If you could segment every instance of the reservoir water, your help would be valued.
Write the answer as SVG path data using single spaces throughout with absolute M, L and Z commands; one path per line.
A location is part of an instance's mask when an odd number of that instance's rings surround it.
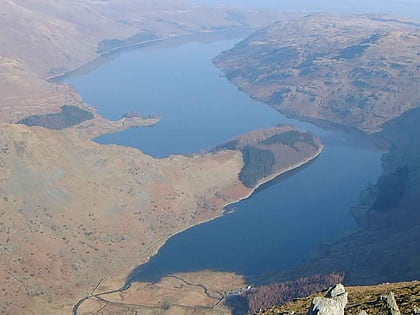
M 308 258 L 311 252 L 322 243 L 339 237 L 355 228 L 355 223 L 349 213 L 351 207 L 357 205 L 360 192 L 371 182 L 375 182 L 381 171 L 381 151 L 375 148 L 368 139 L 360 135 L 338 130 L 320 128 L 311 124 L 288 118 L 264 104 L 251 99 L 225 79 L 211 61 L 221 51 L 231 48 L 240 38 L 217 39 L 208 34 L 196 41 L 160 43 L 121 53 L 92 71 L 72 76 L 66 79 L 82 96 L 86 102 L 98 107 L 99 114 L 111 119 L 119 119 L 125 112 L 136 111 L 142 114 L 155 114 L 163 119 L 156 126 L 145 128 L 135 128 L 114 134 L 99 137 L 96 141 L 105 144 L 113 143 L 135 147 L 156 157 L 162 157 L 174 154 L 189 154 L 213 147 L 237 135 L 256 129 L 282 124 L 291 124 L 303 130 L 308 130 L 320 137 L 325 147 L 320 157 L 302 168 L 284 175 L 263 186 L 249 198 L 230 206 L 233 211 L 215 220 L 194 227 L 171 238 L 147 264 L 138 267 L 129 281 L 154 280 L 169 273 L 194 271 L 206 269 L 235 272 L 247 275 L 258 275 L 266 272 L 288 268 Z

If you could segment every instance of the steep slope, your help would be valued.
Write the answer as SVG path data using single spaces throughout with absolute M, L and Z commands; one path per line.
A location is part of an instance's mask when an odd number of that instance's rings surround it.
M 0 286 L 0 313 L 5 314 L 69 314 L 73 305 L 98 287 L 102 280 L 116 277 L 112 290 L 122 286 L 131 269 L 147 260 L 169 237 L 182 230 L 203 221 L 215 218 L 223 213 L 223 205 L 247 196 L 253 189 L 244 186 L 238 177 L 243 165 L 243 157 L 239 151 L 221 151 L 188 157 L 174 156 L 164 159 L 155 159 L 131 148 L 99 145 L 71 130 L 55 131 L 42 128 L 2 124 L 0 128 L 0 234 L 1 238 L 0 275 L 3 280 Z M 314 147 L 312 152 L 303 152 L 287 163 L 279 161 L 277 172 L 311 157 L 320 147 Z M 280 128 L 273 135 L 280 134 L 285 131 Z
M 397 117 L 406 111 L 420 105 L 419 80 L 420 24 L 409 21 L 362 16 L 311 15 L 293 21 L 279 22 L 250 36 L 230 50 L 221 54 L 214 61 L 225 73 L 228 79 L 251 96 L 266 102 L 283 113 L 313 120 L 319 119 L 352 126 L 371 132 L 379 130 L 383 123 Z
M 189 4 L 182 1 L 175 1 L 163 0 L 157 1 L 137 0 L 133 1 L 123 0 L 97 1 L 93 0 L 29 0 L 25 1 L 13 0 L 4 0 L 0 9 L 0 27 L 1 31 L 0 42 L 0 56 L 24 60 L 34 72 L 43 76 L 56 74 L 80 66 L 94 58 L 100 41 L 106 39 L 124 39 L 142 31 L 146 31 L 154 34 L 158 37 L 237 26 L 258 25 L 262 20 L 260 16 L 244 11 L 236 11 L 236 19 L 233 13 L 228 10 L 206 8 Z
M 404 114 L 400 117 L 385 124 L 380 135 L 392 144 L 390 151 L 383 156 L 383 172 L 376 184 L 372 184 L 361 193 L 360 205 L 350 210 L 358 223 L 359 229 L 350 235 L 326 244 L 318 249 L 307 262 L 291 270 L 285 271 L 270 275 L 262 281 L 274 282 L 297 278 L 314 274 L 326 274 L 339 271 L 345 274 L 344 282 L 350 285 L 366 285 L 384 282 L 391 282 L 415 280 L 420 278 L 420 220 L 420 176 L 419 172 L 420 162 L 420 149 L 418 139 L 420 135 L 420 128 L 418 124 L 420 117 L 420 109 L 414 109 Z
M 215 63 L 223 69 L 230 80 L 250 95 L 266 102 L 280 111 L 313 121 L 321 120 L 357 128 L 372 133 L 390 143 L 390 152 L 383 156 L 383 173 L 376 184 L 371 185 L 361 193 L 360 205 L 351 210 L 359 226 L 358 230 L 347 236 L 324 245 L 305 263 L 291 270 L 271 274 L 255 281 L 264 284 L 296 279 L 317 274 L 344 273 L 344 283 L 353 285 L 370 284 L 392 281 L 406 281 L 420 278 L 420 233 L 420 184 L 419 162 L 420 152 L 418 143 L 420 111 L 416 109 L 420 104 L 419 84 L 420 50 L 419 23 L 385 18 L 352 16 L 348 17 L 321 15 L 312 15 L 290 22 L 279 22 L 268 28 L 255 33 L 231 50 L 224 53 L 215 59 Z
M 142 262 L 160 246 L 168 236 L 196 223 L 220 215 L 225 201 L 216 196 L 235 199 L 248 190 L 236 178 L 242 164 L 241 153 L 231 151 L 202 156 L 187 157 L 177 156 L 162 160 L 156 160 L 133 149 L 114 146 L 101 146 L 70 133 L 54 132 L 41 128 L 32 128 L 15 125 L 1 125 L 0 130 L 1 156 L 1 170 L 0 205 L 2 243 L 0 258 L 1 262 L 2 292 L 0 296 L 1 314 L 43 313 L 66 313 L 78 296 L 86 295 L 105 277 L 114 272 Z
M 418 124 L 420 117 L 420 109 L 415 109 L 384 125 L 383 130 L 380 134 L 392 144 L 391 151 L 383 156 L 383 173 L 376 184 L 369 187 L 361 193 L 360 205 L 351 210 L 359 226 L 359 231 L 342 239 L 327 245 L 321 249 L 316 257 L 304 267 L 321 272 L 334 268 L 346 272 L 346 282 L 350 284 L 369 284 L 390 281 L 406 281 L 420 278 L 420 245 L 418 241 L 420 237 L 420 147 L 418 139 L 420 135 L 420 128 Z
M 29 116 L 35 114 L 44 114 L 58 111 L 61 105 L 68 104 L 75 105 L 86 108 L 77 93 L 69 87 L 65 85 L 56 85 L 43 80 L 26 65 L 22 60 L 11 58 L 4 58 L 0 57 L 0 79 L 2 83 L 0 86 L 0 94 L 2 97 L 0 101 L 0 122 L 16 122 Z

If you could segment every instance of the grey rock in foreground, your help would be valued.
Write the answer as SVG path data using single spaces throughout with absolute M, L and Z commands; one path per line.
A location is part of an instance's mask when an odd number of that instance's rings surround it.
M 342 284 L 338 284 L 333 287 L 329 289 L 325 297 L 317 297 L 313 299 L 311 306 L 309 310 L 308 315 L 344 315 L 344 310 L 347 304 L 348 300 L 347 292 Z
M 391 315 L 401 315 L 401 313 L 398 306 L 393 292 L 390 292 L 386 298 L 387 305 L 389 313 L 388 311 L 388 314 Z

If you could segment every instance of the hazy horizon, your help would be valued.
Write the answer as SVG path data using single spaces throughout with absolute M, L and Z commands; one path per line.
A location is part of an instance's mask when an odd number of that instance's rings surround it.
M 336 13 L 377 13 L 401 16 L 405 16 L 418 19 L 420 18 L 420 0 L 369 0 L 365 1 L 361 0 L 344 0 L 339 2 L 332 0 L 321 0 L 317 1 L 311 0 L 230 0 L 188 0 L 191 2 L 200 4 L 215 5 L 229 5 L 256 8 L 271 8 L 289 11 L 327 12 Z

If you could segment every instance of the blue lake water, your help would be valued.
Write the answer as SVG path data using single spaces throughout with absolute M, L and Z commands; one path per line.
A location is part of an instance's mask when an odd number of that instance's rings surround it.
M 137 128 L 97 138 L 98 143 L 108 144 L 112 143 L 135 147 L 156 157 L 197 152 L 213 147 L 237 135 L 256 129 L 282 124 L 292 124 L 303 130 L 308 130 L 319 136 L 326 147 L 321 156 L 307 166 L 283 176 L 262 187 L 248 199 L 231 206 L 235 211 L 217 219 L 194 227 L 171 238 L 148 263 L 138 268 L 133 274 L 131 280 L 154 280 L 166 274 L 206 269 L 228 271 L 251 275 L 288 268 L 307 259 L 311 252 L 323 242 L 339 237 L 355 228 L 355 223 L 349 213 L 350 207 L 357 205 L 360 192 L 371 182 L 375 182 L 381 171 L 381 152 L 373 146 L 366 137 L 340 130 L 322 129 L 311 124 L 288 118 L 264 104 L 251 99 L 225 79 L 211 61 L 218 53 L 233 46 L 240 39 L 213 40 L 205 40 L 167 45 L 163 43 L 124 52 L 90 72 L 72 76 L 66 79 L 83 97 L 85 101 L 97 107 L 102 116 L 112 119 L 119 119 L 126 111 L 136 111 L 143 114 L 155 114 L 163 119 L 155 127 Z

